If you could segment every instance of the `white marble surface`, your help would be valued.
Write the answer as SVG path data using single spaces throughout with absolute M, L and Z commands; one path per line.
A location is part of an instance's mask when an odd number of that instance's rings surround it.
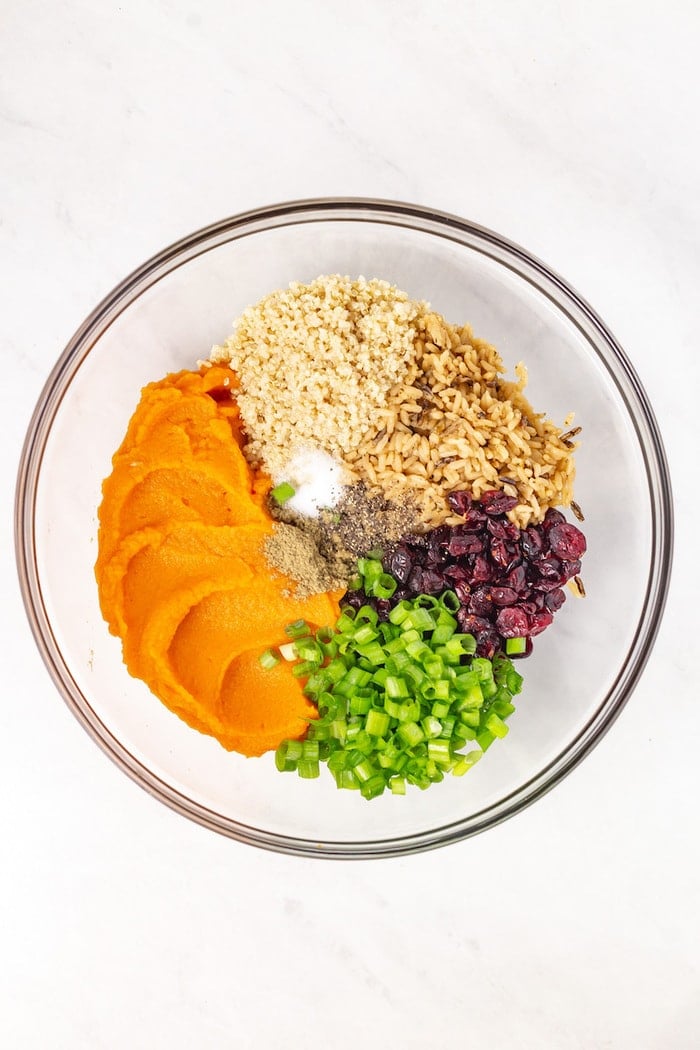
M 0 1046 L 11 1048 L 291 1048 L 463 1045 L 520 1050 L 689 1050 L 700 1045 L 697 645 L 697 475 L 690 401 L 698 386 L 697 330 L 700 155 L 696 130 L 698 13 L 694 2 L 442 2 L 210 3 L 5 0 L 0 39 L 0 196 L 4 302 L 0 317 L 3 491 L 1 621 L 0 789 L 3 841 L 0 888 Z M 665 437 L 675 483 L 678 532 L 675 576 L 661 636 L 633 700 L 598 749 L 557 789 L 516 819 L 474 840 L 419 857 L 372 863 L 322 863 L 266 854 L 220 838 L 171 813 L 134 786 L 98 751 L 59 699 L 32 644 L 14 579 L 10 507 L 20 443 L 35 399 L 62 346 L 95 302 L 135 265 L 180 235 L 228 214 L 283 199 L 334 194 L 394 197 L 454 211 L 519 241 L 563 274 L 594 304 L 627 349 L 653 401 Z

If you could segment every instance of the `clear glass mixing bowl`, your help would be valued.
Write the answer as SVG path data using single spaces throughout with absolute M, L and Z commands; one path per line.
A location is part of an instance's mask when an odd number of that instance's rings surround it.
M 127 774 L 162 801 L 209 828 L 254 845 L 312 856 L 354 858 L 409 853 L 462 839 L 515 814 L 555 785 L 587 754 L 613 722 L 636 684 L 657 632 L 667 590 L 672 548 L 672 507 L 669 479 L 660 436 L 647 398 L 623 351 L 597 315 L 564 281 L 518 246 L 457 217 L 392 202 L 345 199 L 293 202 L 237 216 L 190 235 L 157 255 L 120 284 L 88 317 L 63 352 L 42 393 L 30 425 L 20 465 L 16 511 L 17 562 L 25 603 L 35 638 L 57 688 L 90 735 Z M 275 772 L 272 754 L 256 760 L 226 753 L 217 742 L 188 728 L 124 669 L 119 644 L 101 618 L 93 572 L 100 488 L 144 384 L 206 357 L 244 307 L 277 287 L 334 272 L 385 278 L 496 345 L 510 371 L 521 358 L 529 367 L 531 403 L 560 422 L 572 410 L 583 429 L 575 495 L 586 516 L 585 600 L 569 599 L 522 667 L 526 682 L 509 732 L 466 777 L 448 779 L 426 791 L 365 801 L 357 793 L 338 791 L 330 775 L 311 782 Z

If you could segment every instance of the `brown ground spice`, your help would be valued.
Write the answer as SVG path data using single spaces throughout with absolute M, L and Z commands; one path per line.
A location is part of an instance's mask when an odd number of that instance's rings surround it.
M 279 522 L 265 542 L 265 554 L 270 565 L 296 581 L 295 596 L 301 598 L 345 587 L 348 579 L 348 573 L 337 574 L 328 560 L 322 556 L 312 534 L 308 531 L 289 523 Z

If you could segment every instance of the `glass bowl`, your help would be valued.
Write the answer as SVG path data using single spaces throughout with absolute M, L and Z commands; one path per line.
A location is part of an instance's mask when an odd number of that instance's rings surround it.
M 669 478 L 660 436 L 646 395 L 623 351 L 594 311 L 562 280 L 524 250 L 493 233 L 453 216 L 398 203 L 356 199 L 321 200 L 284 204 L 236 216 L 184 238 L 143 265 L 100 303 L 75 334 L 50 375 L 32 418 L 20 464 L 16 510 L 17 560 L 25 604 L 36 641 L 57 688 L 90 735 L 129 776 L 162 802 L 213 830 L 261 847 L 318 857 L 365 858 L 409 853 L 460 840 L 512 816 L 559 782 L 599 741 L 629 697 L 649 655 L 665 602 L 672 552 L 672 506 Z M 387 795 L 367 803 L 356 792 L 338 791 L 326 770 L 316 782 L 276 773 L 272 753 L 256 760 L 225 752 L 216 741 L 187 727 L 124 669 L 119 641 L 110 635 L 100 613 L 94 574 L 99 490 L 144 385 L 174 370 L 191 367 L 230 332 L 232 320 L 248 305 L 275 288 L 333 273 L 383 277 L 458 323 L 471 322 L 476 334 L 499 347 L 509 373 L 521 358 L 529 366 L 529 400 L 560 423 L 571 410 L 584 431 L 577 459 L 576 499 L 586 514 L 585 600 L 570 597 L 547 632 L 536 639 L 533 655 L 519 666 L 526 680 L 506 741 L 497 741 L 483 761 L 466 775 L 402 797 Z

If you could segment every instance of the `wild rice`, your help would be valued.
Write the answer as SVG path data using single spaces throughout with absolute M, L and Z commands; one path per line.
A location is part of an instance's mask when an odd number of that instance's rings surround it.
M 403 379 L 391 389 L 387 405 L 377 416 L 377 425 L 346 458 L 358 478 L 367 478 L 370 469 L 378 487 L 390 496 L 408 485 L 419 502 L 426 527 L 433 527 L 452 519 L 445 497 L 453 490 L 468 489 L 477 497 L 490 488 L 507 485 L 521 502 L 509 516 L 521 527 L 541 519 L 548 506 L 570 505 L 573 491 L 575 432 L 565 435 L 554 423 L 534 411 L 523 393 L 528 376 L 524 364 L 516 366 L 516 383 L 504 380 L 502 360 L 494 347 L 474 337 L 469 326 L 454 327 L 435 313 L 421 313 L 416 319 L 415 357 Z M 429 478 L 415 474 L 415 437 L 428 433 L 431 452 Z M 381 455 L 377 455 L 374 442 L 378 430 L 383 432 Z

